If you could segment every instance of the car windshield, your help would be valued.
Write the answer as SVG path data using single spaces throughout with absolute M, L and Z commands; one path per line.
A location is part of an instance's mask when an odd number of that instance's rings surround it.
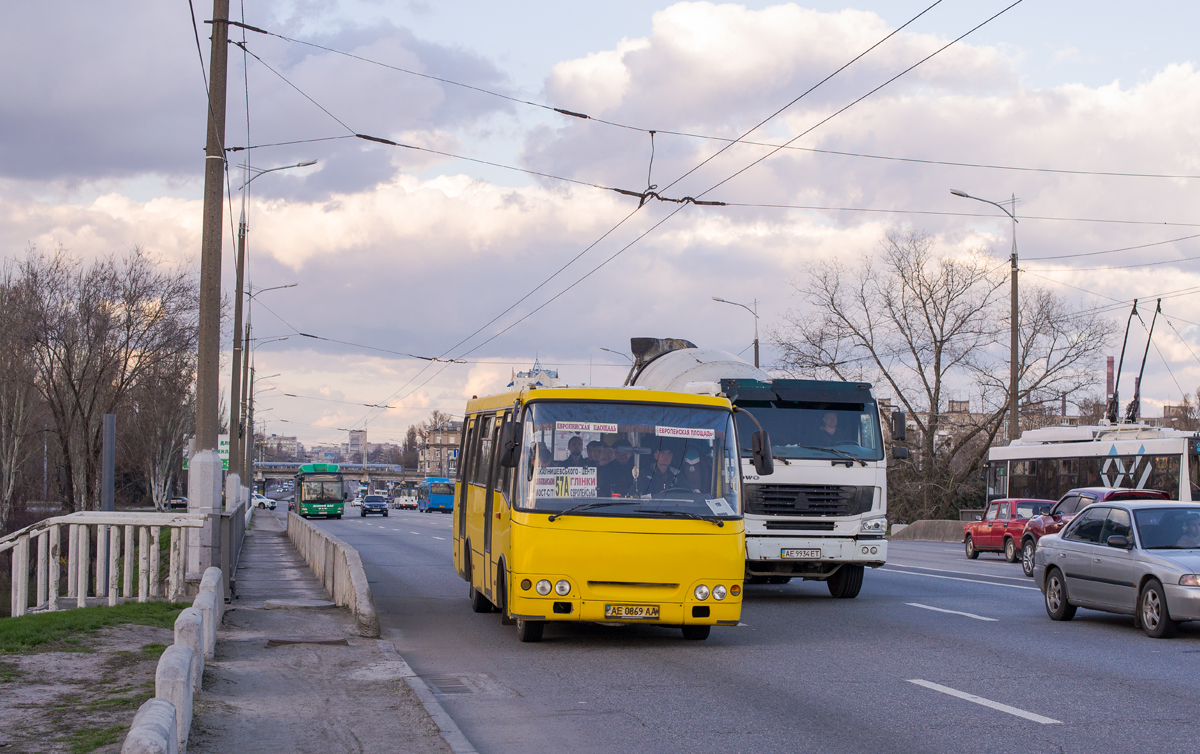
M 705 517 L 712 520 L 740 515 L 739 468 L 731 414 L 728 409 L 606 402 L 579 403 L 542 401 L 531 404 L 525 416 L 517 506 L 527 510 L 624 517 L 653 516 Z
M 1141 509 L 1133 512 L 1142 546 L 1146 549 L 1200 549 L 1200 507 L 1177 506 L 1173 507 Z
M 738 401 L 738 407 L 749 411 L 770 435 L 774 457 L 788 459 L 832 459 L 850 457 L 863 460 L 881 460 L 883 454 L 874 402 L 846 403 L 792 402 L 791 401 Z M 756 427 L 749 417 L 739 414 L 737 418 L 742 457 L 751 456 L 750 438 Z
M 368 495 L 364 497 L 364 502 L 371 502 L 382 503 L 386 502 L 384 497 L 380 495 Z

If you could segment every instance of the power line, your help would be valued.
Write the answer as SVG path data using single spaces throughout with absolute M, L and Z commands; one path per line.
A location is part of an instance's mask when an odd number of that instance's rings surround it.
M 982 217 L 995 219 L 994 215 L 983 213 L 951 212 L 945 211 L 914 210 L 806 205 L 767 204 L 724 202 L 722 206 L 773 209 L 787 209 L 838 212 L 852 212 L 919 215 L 957 217 Z M 1165 221 L 1149 221 L 1102 218 L 1088 218 L 1021 215 L 1020 220 L 1076 222 L 1111 224 L 1146 225 L 1176 227 L 1200 227 L 1200 223 L 1189 223 Z
M 1193 239 L 1200 238 L 1200 234 L 1197 234 L 1163 241 L 1102 251 L 1039 257 L 1026 257 L 1027 260 L 1040 261 L 1085 257 L 1148 248 L 1155 246 L 1164 245 Z
M 1074 272 L 1127 269 L 1138 268 L 1193 261 L 1200 259 L 1200 256 L 1194 256 L 1185 258 L 1173 260 L 1165 260 L 1127 265 L 1112 265 L 1103 267 L 1083 268 L 1062 268 L 1040 269 L 1028 269 L 1022 268 L 1023 271 L 1034 272 Z
M 547 104 L 519 98 L 486 88 L 398 66 L 339 49 L 291 37 L 264 29 L 242 25 L 246 29 L 259 32 L 292 43 L 314 48 L 408 75 L 434 81 L 568 117 L 589 121 L 621 129 L 644 133 L 670 135 L 685 138 L 773 148 L 779 147 L 791 150 L 864 159 L 979 169 L 1088 176 L 1171 179 L 1198 179 L 1200 175 L 1151 173 L 1030 167 L 882 155 L 858 152 L 821 149 L 746 140 L 745 136 L 736 139 L 662 128 L 650 128 L 617 122 Z M 938 4 L 934 3 L 904 25 L 895 30 L 892 35 L 898 32 Z M 283 142 L 264 146 L 278 146 L 301 142 Z

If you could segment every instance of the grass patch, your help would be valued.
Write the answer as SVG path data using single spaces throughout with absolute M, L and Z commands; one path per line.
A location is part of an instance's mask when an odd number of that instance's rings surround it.
M 100 747 L 117 743 L 122 733 L 126 730 L 126 726 L 117 725 L 106 728 L 100 729 L 85 729 L 77 730 L 67 736 L 56 740 L 69 743 L 71 754 L 87 754 Z
M 0 684 L 12 682 L 18 679 L 24 673 L 15 665 L 0 661 Z
M 159 643 L 151 643 L 144 645 L 141 649 L 141 654 L 147 659 L 158 660 L 164 652 L 167 647 L 163 644 Z
M 190 605 L 183 603 L 148 602 L 144 603 L 130 602 L 115 606 L 101 606 L 27 615 L 0 621 L 0 654 L 35 651 L 86 651 L 80 644 L 80 635 L 117 625 L 132 624 L 172 628 L 179 612 Z

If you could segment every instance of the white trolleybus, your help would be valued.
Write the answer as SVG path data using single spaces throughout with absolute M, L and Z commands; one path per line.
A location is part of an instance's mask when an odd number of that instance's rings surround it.
M 1003 498 L 1031 498 L 1056 500 L 1072 488 L 1102 487 L 1163 490 L 1179 501 L 1200 500 L 1200 435 L 1192 432 L 1133 424 L 1091 426 L 1055 426 L 1026 431 L 1009 445 L 990 448 L 985 468 L 988 501 Z
M 825 581 L 834 598 L 853 598 L 860 592 L 865 567 L 878 568 L 886 563 L 887 466 L 876 401 L 870 384 L 775 378 L 728 352 L 698 348 L 686 340 L 635 338 L 630 342 L 636 360 L 627 383 L 651 389 L 725 396 L 734 404 L 740 438 L 745 496 L 746 582 L 784 584 L 794 578 Z M 759 426 L 768 432 L 775 461 L 773 475 L 761 478 L 752 467 L 749 439 Z M 903 414 L 898 412 L 893 423 L 903 427 Z

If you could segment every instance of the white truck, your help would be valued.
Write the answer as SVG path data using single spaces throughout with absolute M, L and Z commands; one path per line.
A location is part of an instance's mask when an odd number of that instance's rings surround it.
M 635 338 L 631 341 L 635 362 L 626 383 L 651 389 L 727 396 L 735 406 L 742 453 L 746 538 L 746 578 L 749 583 L 786 583 L 793 578 L 825 581 L 834 598 L 853 598 L 860 592 L 865 567 L 882 567 L 887 555 L 886 459 L 877 406 L 870 384 L 776 378 L 730 353 L 698 348 L 687 340 Z M 757 425 L 744 414 L 749 413 L 769 434 L 775 472 L 760 478 L 751 463 L 750 438 Z M 904 414 L 892 413 L 893 439 L 903 440 Z M 907 449 L 894 448 L 895 457 L 906 457 Z

